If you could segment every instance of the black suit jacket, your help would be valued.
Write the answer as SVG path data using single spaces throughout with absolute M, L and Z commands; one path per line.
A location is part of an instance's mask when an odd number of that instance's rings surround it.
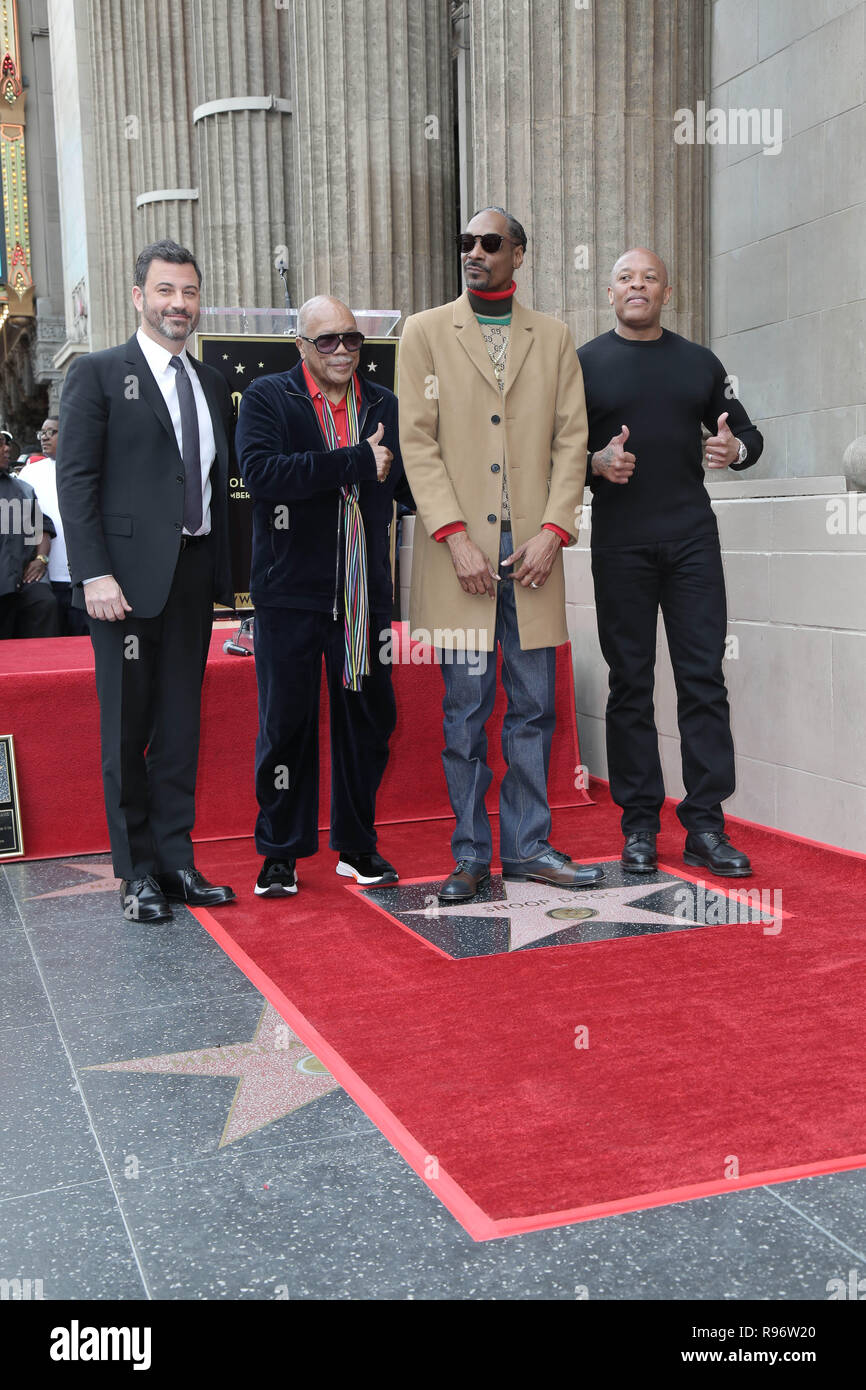
M 179 554 L 183 520 L 184 466 L 166 403 L 134 334 L 125 345 L 80 357 L 71 365 L 62 394 L 56 468 L 59 501 L 74 591 L 73 603 L 84 606 L 82 581 L 104 574 L 113 574 L 137 618 L 159 615 L 167 600 Z M 214 600 L 229 605 L 234 604 L 229 551 L 227 482 L 233 459 L 233 412 L 228 388 L 220 373 L 190 358 L 203 388 L 213 422 L 216 456 L 211 472 L 211 528 L 215 545 Z

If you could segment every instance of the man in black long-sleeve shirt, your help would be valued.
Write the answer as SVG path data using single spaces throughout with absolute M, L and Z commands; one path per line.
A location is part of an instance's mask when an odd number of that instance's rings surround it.
M 722 363 L 707 349 L 661 327 L 661 310 L 672 294 L 663 261 L 644 247 L 623 254 L 615 265 L 607 295 L 618 319 L 615 328 L 578 349 L 587 399 L 592 492 L 592 563 L 600 644 L 611 674 L 606 729 L 611 794 L 622 810 L 623 868 L 633 873 L 651 873 L 656 867 L 656 838 L 664 792 L 653 701 L 657 619 L 661 607 L 676 684 L 685 796 L 677 812 L 687 832 L 684 861 L 723 876 L 742 877 L 752 872 L 748 858 L 728 842 L 721 803 L 734 792 L 735 774 L 727 695 L 722 670 L 727 621 L 724 579 L 716 521 L 704 484 L 703 467 L 744 469 L 758 461 L 764 443 L 733 391 Z M 711 432 L 702 446 L 702 424 Z

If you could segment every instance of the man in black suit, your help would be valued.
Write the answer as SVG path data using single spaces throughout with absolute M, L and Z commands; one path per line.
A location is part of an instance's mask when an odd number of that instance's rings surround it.
M 184 344 L 199 322 L 201 273 L 192 254 L 172 241 L 146 246 L 137 259 L 132 296 L 141 326 L 125 345 L 81 357 L 70 368 L 62 398 L 56 478 L 76 607 L 86 607 L 94 652 L 101 721 L 103 780 L 113 864 L 122 882 L 124 917 L 142 922 L 170 919 L 169 899 L 209 907 L 234 899 L 231 888 L 213 886 L 194 868 L 191 836 L 199 742 L 201 688 L 209 645 L 214 600 L 231 605 L 226 479 L 232 450 L 233 415 L 229 391 L 220 374 L 189 357 Z

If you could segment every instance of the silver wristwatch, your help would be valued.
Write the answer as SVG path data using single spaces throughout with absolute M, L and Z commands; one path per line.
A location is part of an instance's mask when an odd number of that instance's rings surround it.
M 737 441 L 739 445 L 739 449 L 736 462 L 741 465 L 746 461 L 748 454 L 747 446 L 741 441 Z

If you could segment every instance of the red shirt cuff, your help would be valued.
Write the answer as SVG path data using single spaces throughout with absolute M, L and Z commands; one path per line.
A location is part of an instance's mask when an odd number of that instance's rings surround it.
M 555 533 L 560 539 L 563 546 L 569 545 L 571 539 L 568 533 L 553 523 L 544 523 L 541 529 L 546 529 Z
M 444 541 L 449 535 L 466 530 L 465 522 L 459 521 L 439 528 L 433 535 L 433 539 L 438 542 Z

